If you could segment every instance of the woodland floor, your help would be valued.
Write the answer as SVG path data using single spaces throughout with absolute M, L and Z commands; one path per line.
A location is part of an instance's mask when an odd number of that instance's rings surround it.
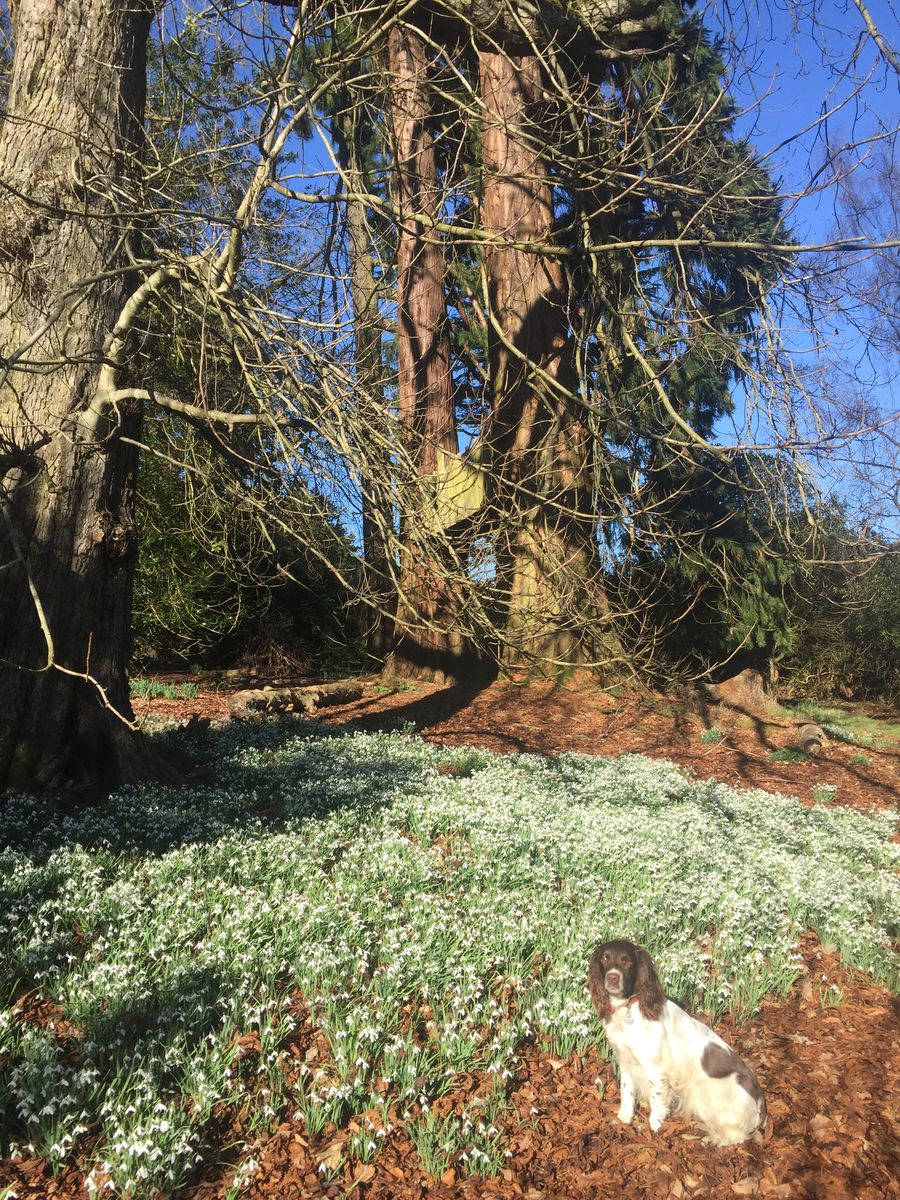
M 241 1196 L 254 1200 L 347 1196 L 364 1200 L 422 1200 L 426 1198 L 523 1197 L 527 1200 L 573 1200 L 759 1196 L 801 1200 L 900 1200 L 900 998 L 842 963 L 833 950 L 808 933 L 801 946 L 807 971 L 783 1000 L 767 998 L 756 1017 L 739 1027 L 726 1019 L 717 1029 L 750 1062 L 766 1093 L 770 1117 L 763 1137 L 742 1147 L 715 1150 L 703 1145 L 697 1128 L 673 1118 L 654 1136 L 641 1115 L 630 1128 L 616 1122 L 617 1085 L 610 1067 L 595 1053 L 562 1061 L 536 1047 L 526 1047 L 512 1093 L 514 1117 L 506 1128 L 511 1157 L 495 1179 L 457 1179 L 451 1170 L 439 1181 L 424 1174 L 412 1144 L 399 1128 L 371 1165 L 357 1164 L 330 1185 L 321 1182 L 320 1164 L 352 1130 L 332 1130 L 310 1144 L 293 1125 L 284 1125 L 253 1147 L 259 1168 Z M 791 794 L 809 804 L 815 784 L 834 785 L 837 804 L 864 807 L 896 804 L 900 746 L 896 739 L 864 749 L 831 741 L 807 762 L 771 762 L 770 752 L 795 745 L 800 718 L 782 715 L 769 718 L 722 707 L 698 712 L 661 697 L 619 700 L 591 688 L 496 683 L 486 688 L 382 685 L 374 681 L 359 702 L 321 710 L 320 719 L 375 729 L 412 721 L 423 737 L 444 744 L 480 745 L 497 751 L 639 753 L 670 759 L 704 777 Z M 0 1198 L 85 1197 L 83 1177 L 75 1168 L 55 1177 L 42 1161 L 0 1162 Z M 139 712 L 184 720 L 193 715 L 225 717 L 228 693 L 203 688 L 196 700 L 135 702 Z M 179 1200 L 221 1200 L 235 1171 L 226 1151 L 223 1163 L 179 1193 Z M 473 1075 L 433 1106 L 440 1113 L 462 1106 L 487 1083 Z M 703 745 L 699 734 L 713 725 L 726 735 L 718 745 Z M 844 992 L 840 1005 L 822 1007 L 821 993 L 831 986 Z M 302 1053 L 313 1048 L 315 1034 L 301 1027 L 296 1034 Z M 243 1130 L 222 1129 L 222 1148 L 243 1139 Z

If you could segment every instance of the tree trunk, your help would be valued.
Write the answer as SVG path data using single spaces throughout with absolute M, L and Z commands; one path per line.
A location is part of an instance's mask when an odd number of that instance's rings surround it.
M 0 789 L 112 784 L 158 774 L 162 767 L 125 721 L 132 719 L 126 673 L 130 649 L 130 615 L 136 540 L 133 513 L 136 452 L 120 444 L 119 433 L 139 427 L 140 413 L 117 411 L 116 421 L 88 412 L 96 396 L 104 343 L 120 311 L 126 291 L 122 242 L 128 210 L 135 198 L 145 94 L 145 52 L 151 9 L 125 0 L 78 0 L 62 7 L 53 0 L 19 0 L 13 9 L 14 52 L 7 117 L 0 129 L 0 174 L 12 195 L 0 220 L 0 352 L 6 360 L 0 384 Z
M 478 45 L 491 50 L 500 47 L 508 54 L 532 54 L 535 46 L 554 44 L 564 48 L 568 54 L 608 59 L 637 50 L 654 50 L 665 41 L 662 0 L 543 0 L 525 3 L 520 0 L 429 0 L 424 9 L 434 18 L 434 31 L 439 34 L 446 28 L 468 45 L 474 36 Z
M 348 197 L 345 207 L 350 298 L 353 313 L 356 373 L 360 403 L 384 404 L 384 376 L 381 351 L 382 324 L 378 301 L 380 284 L 376 278 L 369 223 L 364 201 Z M 391 650 L 393 638 L 390 611 L 395 600 L 389 566 L 389 551 L 384 531 L 392 519 L 388 504 L 379 502 L 382 479 L 390 474 L 386 453 L 378 458 L 375 473 L 366 473 L 361 480 L 362 527 L 364 572 L 363 591 L 371 607 L 365 608 L 363 626 L 368 661 L 377 669 L 382 668 Z M 358 106 L 353 105 L 351 96 L 341 94 L 336 103 L 332 127 L 338 160 L 349 192 L 363 195 L 370 189 L 366 167 L 366 130 Z M 370 452 L 378 456 L 379 447 Z
M 393 27 L 388 40 L 391 81 L 391 115 L 395 145 L 397 199 L 402 215 L 398 236 L 397 273 L 398 404 L 401 420 L 409 432 L 409 448 L 420 477 L 436 474 L 440 451 L 458 452 L 441 247 L 412 214 L 436 216 L 439 202 L 433 139 L 429 126 L 429 104 L 425 85 L 427 64 L 423 40 L 410 30 Z M 437 682 L 462 676 L 471 661 L 464 637 L 454 628 L 455 600 L 442 566 L 418 539 L 411 519 L 403 533 L 394 648 L 388 668 L 392 674 Z
M 492 505 L 496 514 L 498 578 L 507 608 L 501 657 L 506 667 L 546 664 L 558 667 L 593 661 L 599 649 L 606 655 L 618 646 L 603 628 L 606 607 L 598 575 L 591 496 L 591 440 L 573 393 L 574 377 L 569 356 L 566 277 L 558 258 L 514 247 L 511 242 L 550 246 L 553 240 L 553 194 L 542 159 L 538 113 L 542 93 L 538 58 L 483 53 L 480 58 L 480 89 L 486 112 L 483 139 L 484 175 L 481 223 L 489 240 L 486 259 L 490 314 L 489 365 L 492 404 L 488 434 L 494 468 Z

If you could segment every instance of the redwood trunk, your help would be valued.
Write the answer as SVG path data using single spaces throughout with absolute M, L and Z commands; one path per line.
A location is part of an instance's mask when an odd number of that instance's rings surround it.
M 135 539 L 133 513 L 135 453 L 117 440 L 124 426 L 132 433 L 140 414 L 121 412 L 98 428 L 82 419 L 95 393 L 104 340 L 119 313 L 127 286 L 123 276 L 99 277 L 124 265 L 122 211 L 135 195 L 145 93 L 145 49 L 151 11 L 133 0 L 79 0 L 62 6 L 53 0 L 20 0 L 13 8 L 14 53 L 7 116 L 0 130 L 0 174 L 13 195 L 0 219 L 0 352 L 8 361 L 0 378 L 0 759 L 0 789 L 112 784 L 157 774 L 159 764 L 123 719 L 131 719 L 127 681 Z
M 401 419 L 409 434 L 409 447 L 420 477 L 436 473 L 439 451 L 458 451 L 441 247 L 423 223 L 412 214 L 437 217 L 439 199 L 434 146 L 429 124 L 429 106 L 426 84 L 427 61 L 423 40 L 411 31 L 394 26 L 388 40 L 391 82 L 391 114 L 395 144 L 397 199 L 402 215 L 398 234 L 397 275 L 398 405 Z M 409 514 L 403 536 L 396 617 L 396 640 L 389 668 L 393 674 L 438 682 L 461 677 L 469 658 L 464 638 L 455 630 L 455 600 L 440 564 L 430 549 L 416 541 L 413 514 Z
M 541 151 L 539 111 L 542 88 L 538 59 L 485 53 L 480 58 L 480 88 L 484 105 L 482 225 L 489 239 L 486 260 L 490 308 L 489 363 L 492 404 L 489 433 L 494 466 L 492 499 L 498 527 L 497 567 L 507 609 L 502 660 L 508 668 L 542 663 L 564 667 L 592 660 L 606 636 L 601 628 L 605 605 L 598 577 L 593 515 L 590 507 L 591 441 L 573 392 L 567 310 L 567 279 L 558 258 L 521 247 L 521 243 L 553 247 L 553 195 Z

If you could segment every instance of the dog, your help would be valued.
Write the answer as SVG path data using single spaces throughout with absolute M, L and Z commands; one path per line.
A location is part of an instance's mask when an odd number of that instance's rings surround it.
M 658 1131 L 669 1113 L 676 1111 L 696 1120 L 706 1131 L 708 1143 L 719 1146 L 740 1144 L 766 1125 L 766 1107 L 763 1092 L 752 1071 L 719 1036 L 665 996 L 649 952 L 621 938 L 598 945 L 591 954 L 587 986 L 619 1065 L 621 1101 L 617 1116 L 620 1121 L 631 1124 L 638 1100 L 649 1100 L 650 1130 Z

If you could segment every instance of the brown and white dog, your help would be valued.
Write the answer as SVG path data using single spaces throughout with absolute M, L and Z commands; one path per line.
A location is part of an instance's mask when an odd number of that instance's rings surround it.
M 751 1069 L 706 1025 L 696 1020 L 664 995 L 649 952 L 625 940 L 614 940 L 595 947 L 590 963 L 587 986 L 619 1065 L 621 1097 L 618 1119 L 630 1125 L 637 1101 L 649 1099 L 651 1130 L 657 1131 L 671 1110 L 695 1119 L 705 1128 L 710 1144 L 722 1146 L 743 1142 L 766 1123 L 766 1107 L 763 1093 Z

